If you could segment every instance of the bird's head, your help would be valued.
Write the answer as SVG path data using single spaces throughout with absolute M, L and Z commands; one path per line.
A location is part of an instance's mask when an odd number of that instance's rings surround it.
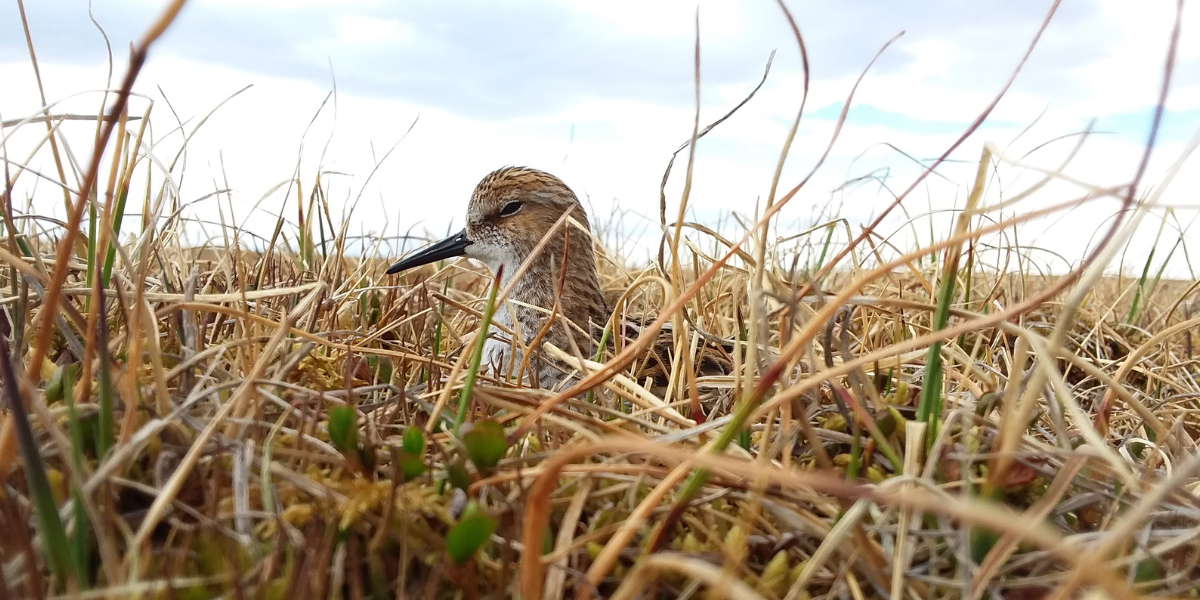
M 572 218 L 585 228 L 589 227 L 586 215 L 574 193 L 557 177 L 535 169 L 520 167 L 506 167 L 490 173 L 476 186 L 468 207 L 466 228 L 458 233 L 431 245 L 393 264 L 387 272 L 391 274 L 447 258 L 463 256 L 484 262 L 495 274 L 501 266 L 510 274 L 521 265 L 565 212 L 570 210 Z M 593 268 L 591 255 L 578 257 Z M 556 250 L 561 252 L 561 243 Z

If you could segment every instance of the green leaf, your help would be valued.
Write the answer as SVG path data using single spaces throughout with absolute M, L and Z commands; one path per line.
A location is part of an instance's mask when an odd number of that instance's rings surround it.
M 381 316 L 380 306 L 380 293 L 376 290 L 371 294 L 369 302 L 370 308 L 368 315 L 368 324 L 373 325 L 377 324 Z
M 405 452 L 413 455 L 420 456 L 424 454 L 426 444 L 423 430 L 417 427 L 408 427 L 405 431 L 402 437 L 402 443 L 401 447 Z
M 751 449 L 751 433 L 750 429 L 743 429 L 737 434 L 736 441 L 739 446 L 748 451 Z
M 463 564 L 475 554 L 490 538 L 496 527 L 495 521 L 489 516 L 481 512 L 476 502 L 472 501 L 467 506 L 460 521 L 450 530 L 447 536 L 447 553 L 456 564 Z
M 426 470 L 424 459 L 425 440 L 423 431 L 419 428 L 411 427 L 404 432 L 401 448 L 392 447 L 393 461 L 401 476 L 401 481 L 406 482 L 416 478 L 423 474 Z
M 499 423 L 491 419 L 486 419 L 481 421 L 470 423 L 462 428 L 466 431 L 461 436 L 471 461 L 480 472 L 488 472 L 494 468 L 507 451 L 507 442 L 503 428 Z
M 375 377 L 376 382 L 387 382 L 391 380 L 393 369 L 390 359 L 377 355 L 371 354 L 366 356 L 367 364 L 370 371 Z
M 357 452 L 357 437 L 356 412 L 354 408 L 342 405 L 333 407 L 329 412 L 327 427 L 331 442 L 344 454 Z
M 374 473 L 376 464 L 376 454 L 374 445 L 368 442 L 360 444 L 355 448 L 355 452 L 358 458 L 361 467 L 362 467 L 364 474 L 369 474 Z
M 992 531 L 984 529 L 973 528 L 970 532 L 970 542 L 973 560 L 978 564 L 983 561 L 999 539 L 999 535 Z
M 461 461 L 447 466 L 447 478 L 451 485 L 456 488 L 461 489 L 465 491 L 470 485 L 470 475 Z
M 467 502 L 459 516 L 459 521 L 474 517 L 478 515 L 485 514 L 477 501 L 472 500 L 472 501 Z
M 426 467 L 420 455 L 415 455 L 399 450 L 397 458 L 397 465 L 403 482 L 410 481 L 420 476 L 426 471 Z
M 1163 578 L 1164 574 L 1163 570 L 1159 562 L 1153 558 L 1147 558 L 1138 563 L 1135 570 L 1134 579 L 1135 583 L 1145 583 L 1157 581 Z
M 65 369 L 63 365 L 59 365 L 55 369 L 52 374 L 50 379 L 47 384 L 44 396 L 47 404 L 52 404 L 63 399 L 63 382 Z

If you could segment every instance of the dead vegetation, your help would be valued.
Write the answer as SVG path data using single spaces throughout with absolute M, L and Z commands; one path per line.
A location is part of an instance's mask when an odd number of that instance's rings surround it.
M 0 332 L 6 412 L 0 446 L 4 491 L 0 504 L 0 597 L 316 598 L 456 597 L 1031 598 L 1195 596 L 1200 567 L 1198 366 L 1191 339 L 1200 329 L 1195 282 L 1103 276 L 1102 269 L 1155 198 L 1138 196 L 1139 180 L 993 221 L 986 174 L 1012 165 L 986 150 L 963 215 L 945 239 L 891 260 L 872 249 L 871 229 L 838 253 L 826 246 L 823 226 L 802 237 L 778 237 L 769 218 L 802 187 L 778 196 L 740 242 L 665 220 L 663 262 L 637 270 L 600 260 L 606 297 L 626 314 L 646 316 L 649 331 L 672 322 L 675 347 L 665 387 L 639 378 L 646 339 L 622 339 L 604 356 L 580 357 L 558 348 L 544 350 L 578 366 L 582 377 L 568 390 L 535 390 L 477 375 L 471 352 L 493 283 L 483 270 L 462 261 L 388 279 L 379 261 L 353 258 L 317 179 L 307 181 L 298 224 L 283 221 L 257 252 L 245 251 L 232 227 L 215 247 L 187 248 L 171 191 L 133 180 L 144 155 L 140 120 L 106 119 L 90 169 L 63 181 L 72 218 L 56 229 L 15 211 L 12 191 L 25 169 L 8 162 L 4 240 L 0 245 Z M 1047 212 L 1106 196 L 1124 197 L 1130 211 L 1089 259 L 1066 276 L 994 271 L 974 260 L 978 241 Z M 693 364 L 702 332 L 734 341 L 732 375 L 697 375 Z M 134 241 L 115 246 L 126 197 L 142 202 L 143 219 Z M 12 126 L 49 128 L 37 151 L 57 154 L 52 114 Z

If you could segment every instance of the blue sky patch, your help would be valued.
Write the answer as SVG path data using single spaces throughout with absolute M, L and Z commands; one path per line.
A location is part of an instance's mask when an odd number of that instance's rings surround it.
M 960 134 L 969 126 L 968 122 L 922 120 L 899 113 L 883 110 L 871 105 L 860 104 L 852 106 L 847 116 L 847 123 L 859 126 L 879 126 L 902 131 L 923 134 Z M 809 114 L 813 118 L 834 121 L 839 117 L 843 104 L 829 104 Z M 987 124 L 993 127 L 1017 128 L 1019 124 L 1009 121 L 989 120 Z
M 1097 119 L 1095 130 L 1099 132 L 1111 132 L 1124 137 L 1129 137 L 1144 142 L 1149 132 L 1154 113 L 1154 107 L 1143 110 L 1102 116 Z M 1159 143 L 1181 143 L 1186 141 L 1200 125 L 1200 108 L 1191 110 L 1175 111 L 1168 110 L 1164 112 L 1162 123 L 1160 127 L 1158 139 Z

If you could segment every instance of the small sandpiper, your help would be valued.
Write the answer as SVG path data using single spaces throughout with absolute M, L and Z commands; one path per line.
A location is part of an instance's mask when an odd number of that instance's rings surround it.
M 513 374 L 522 359 L 521 351 L 496 324 L 514 332 L 529 348 L 538 338 L 570 353 L 572 343 L 585 357 L 593 355 L 602 332 L 610 321 L 611 310 L 602 293 L 587 215 L 573 191 L 556 176 L 535 169 L 522 167 L 505 167 L 488 174 L 476 187 L 469 202 L 465 230 L 430 245 L 393 264 L 386 272 L 390 275 L 447 258 L 468 257 L 485 263 L 493 273 L 502 272 L 501 288 L 507 287 L 519 268 L 529 259 L 529 267 L 513 286 L 505 306 L 497 306 L 483 354 L 483 363 L 502 375 Z M 531 369 L 519 376 L 528 383 L 528 374 L 537 374 L 536 384 L 548 388 L 562 382 L 570 370 L 552 360 L 531 361 Z M 732 365 L 727 352 L 732 346 L 706 344 L 701 350 L 698 371 L 728 373 Z M 640 369 L 639 378 L 650 374 L 660 383 L 671 362 L 669 329 L 663 344 L 655 343 L 650 369 Z M 535 256 L 534 251 L 567 210 L 574 224 L 556 229 Z M 640 327 L 622 320 L 621 335 L 637 337 Z M 556 298 L 558 319 L 543 333 L 547 318 L 555 313 Z
M 502 272 L 501 288 L 505 287 L 566 210 L 583 231 L 569 231 L 570 225 L 558 229 L 535 256 L 513 288 L 505 305 L 496 307 L 492 328 L 484 347 L 483 364 L 495 368 L 498 374 L 507 374 L 521 363 L 521 352 L 496 324 L 516 333 L 528 347 L 540 334 L 554 304 L 561 283 L 558 313 L 576 327 L 570 327 L 556 320 L 541 339 L 569 352 L 568 331 L 581 352 L 589 356 L 596 347 L 594 332 L 603 330 L 611 312 L 601 292 L 587 216 L 574 192 L 557 177 L 535 169 L 508 166 L 490 173 L 476 186 L 468 206 L 466 226 L 461 232 L 424 248 L 392 265 L 386 272 L 391 274 L 452 257 L 468 257 L 484 263 L 493 273 Z M 560 368 L 543 360 L 534 370 L 542 387 L 552 385 L 564 378 Z

